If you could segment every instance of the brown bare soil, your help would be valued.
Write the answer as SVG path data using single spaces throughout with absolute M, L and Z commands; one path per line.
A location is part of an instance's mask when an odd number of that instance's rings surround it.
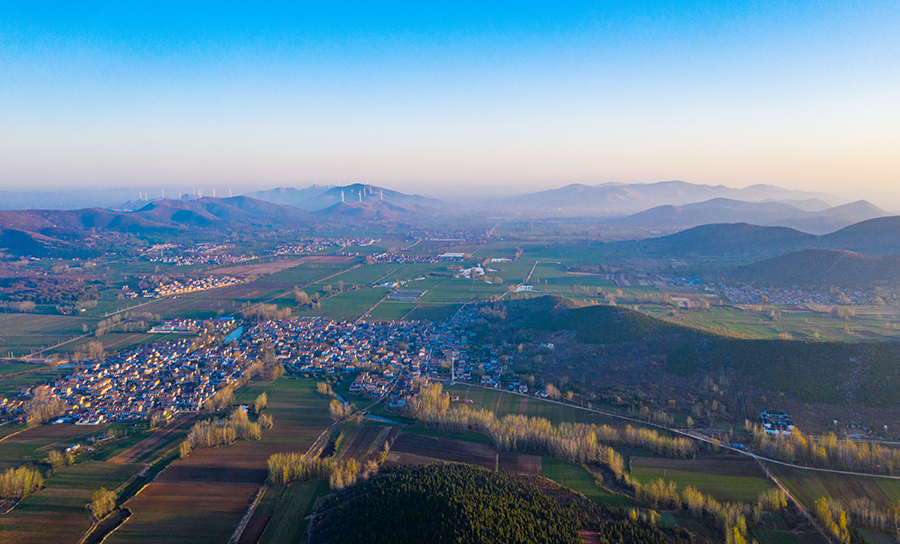
M 109 459 L 109 462 L 121 464 L 127 464 L 136 463 L 141 457 L 150 452 L 155 450 L 167 441 L 173 438 L 174 435 L 187 428 L 199 418 L 199 414 L 195 413 L 193 414 L 181 414 L 177 417 L 165 427 L 156 431 L 152 435 L 119 454 Z
M 369 426 L 359 428 L 349 439 L 342 449 L 340 457 L 343 459 L 355 459 L 360 462 L 364 462 L 371 458 L 375 458 L 382 449 L 384 444 L 392 428 L 385 426 Z
M 210 274 L 227 275 L 243 277 L 253 275 L 268 275 L 303 264 L 309 258 L 300 258 L 302 259 L 283 260 L 266 263 L 261 263 L 233 266 L 215 269 L 210 272 Z
M 323 256 L 314 256 L 304 257 L 301 262 L 308 263 L 314 262 L 323 263 L 344 263 L 352 261 L 355 257 L 345 256 L 330 256 L 327 255 Z
M 543 476 L 542 464 L 540 456 L 511 453 L 500 453 L 498 465 L 500 471 L 511 474 L 515 474 Z
M 466 463 L 480 466 L 492 470 L 496 470 L 498 462 L 498 453 L 487 445 L 401 432 L 395 440 L 391 449 L 391 454 L 397 454 L 398 464 L 413 464 L 417 462 L 403 463 L 404 453 L 415 459 L 416 457 L 455 463 Z
M 194 450 L 187 459 L 175 461 L 138 495 L 126 503 L 134 513 L 133 518 L 113 534 L 111 542 L 227 542 L 267 477 L 266 461 L 276 452 L 304 452 L 331 421 L 327 414 L 327 398 L 314 393 L 314 383 L 295 381 L 284 378 L 273 384 L 265 382 L 258 384 L 270 393 L 268 411 L 274 418 L 274 428 L 263 431 L 261 441 L 240 441 L 223 447 Z M 204 522 L 191 525 L 188 520 L 201 518 Z M 215 497 L 228 497 L 217 504 Z M 207 511 L 214 520 L 207 523 Z M 248 395 L 252 399 L 257 393 L 257 389 Z M 144 530 L 150 537 L 139 537 Z M 190 501 L 192 497 L 200 498 L 197 502 Z M 132 527 L 143 526 L 141 531 Z M 155 522 L 160 526 L 150 528 Z M 182 493 L 187 499 L 176 495 Z
M 154 543 L 178 542 L 183 543 L 227 542 L 255 496 L 259 486 L 255 484 L 245 484 L 153 483 L 128 503 L 133 516 L 106 540 L 108 544 L 141 542 Z

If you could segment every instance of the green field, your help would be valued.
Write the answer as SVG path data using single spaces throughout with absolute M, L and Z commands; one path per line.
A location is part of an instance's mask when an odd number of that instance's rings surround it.
M 369 321 L 385 321 L 400 320 L 414 309 L 417 305 L 416 303 L 404 302 L 396 302 L 385 300 L 370 312 L 370 317 L 366 319 Z
M 56 315 L 28 314 L 0 314 L 0 355 L 7 356 L 11 353 L 15 356 L 28 355 L 32 350 L 51 346 L 84 334 L 83 326 L 92 329 L 99 320 L 92 318 Z
M 329 493 L 328 483 L 324 481 L 312 481 L 292 484 L 286 488 L 271 518 L 267 527 L 259 540 L 260 544 L 274 544 L 292 542 L 299 542 L 308 524 L 306 517 L 310 514 L 316 499 Z
M 591 500 L 598 504 L 605 504 L 613 506 L 634 506 L 634 501 L 628 497 L 614 494 L 602 487 L 597 485 L 592 475 L 581 466 L 547 457 L 542 457 L 543 476 L 584 495 Z
M 76 542 L 92 525 L 85 505 L 90 502 L 93 492 L 101 487 L 115 489 L 140 470 L 142 466 L 89 461 L 60 469 L 48 478 L 43 489 L 24 499 L 10 512 L 0 517 L 0 541 L 7 542 L 43 544 L 49 542 Z
M 474 409 L 485 409 L 493 412 L 500 417 L 511 414 L 545 418 L 555 425 L 564 422 L 592 423 L 599 425 L 604 424 L 622 428 L 630 422 L 574 407 L 551 402 L 532 396 L 520 395 L 501 390 L 459 384 L 452 386 L 444 385 L 445 390 L 455 396 L 473 401 L 467 405 Z
M 60 368 L 56 368 L 41 370 L 6 378 L 0 379 L 0 397 L 12 398 L 18 395 L 20 391 L 26 388 L 42 385 L 55 381 L 75 371 L 73 367 Z
M 727 460 L 716 458 L 709 458 L 690 460 L 633 457 L 630 462 L 632 476 L 642 483 L 647 484 L 659 479 L 669 482 L 675 482 L 681 490 L 690 486 L 720 501 L 736 501 L 751 502 L 756 500 L 761 493 L 775 486 L 752 461 L 743 459 Z
M 14 362 L 16 363 L 0 363 L 0 377 L 26 371 L 32 371 L 41 368 L 42 365 L 30 363 Z
M 321 301 L 321 309 L 308 309 L 298 312 L 302 316 L 323 316 L 338 320 L 353 320 L 362 316 L 391 290 L 386 287 L 379 287 L 373 288 L 366 287 L 338 294 Z
M 769 468 L 790 491 L 799 500 L 808 508 L 812 508 L 816 500 L 823 496 L 834 499 L 849 501 L 856 497 L 866 497 L 882 506 L 894 505 L 900 502 L 900 480 L 887 478 L 867 477 L 847 475 L 800 469 L 773 464 Z

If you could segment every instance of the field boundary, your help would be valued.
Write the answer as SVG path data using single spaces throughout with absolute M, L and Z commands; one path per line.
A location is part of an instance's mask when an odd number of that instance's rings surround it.
M 264 483 L 260 488 L 256 496 L 238 526 L 235 530 L 228 542 L 228 544 L 234 544 L 238 542 L 261 500 L 268 488 L 268 484 Z

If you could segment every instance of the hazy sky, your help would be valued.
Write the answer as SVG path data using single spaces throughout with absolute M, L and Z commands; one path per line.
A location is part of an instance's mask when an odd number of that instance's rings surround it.
M 737 186 L 764 183 L 814 190 L 896 190 L 900 185 L 900 4 L 896 0 L 860 2 L 708 2 L 534 3 L 458 2 L 272 4 L 256 2 L 235 6 L 222 2 L 43 2 L 6 0 L 0 4 L 0 190 L 50 187 L 171 186 L 263 187 L 366 181 L 400 189 L 442 190 L 452 186 L 557 187 L 568 183 L 647 182 L 672 179 Z

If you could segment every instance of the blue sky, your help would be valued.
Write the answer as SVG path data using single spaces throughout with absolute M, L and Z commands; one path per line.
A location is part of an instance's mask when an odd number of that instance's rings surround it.
M 392 3 L 226 4 L 181 3 L 7 2 L 0 5 L 0 190 L 27 187 L 196 186 L 248 188 L 362 181 L 427 193 L 474 187 L 543 188 L 573 183 L 644 182 L 672 179 L 737 186 L 768 182 L 806 190 L 893 189 L 900 179 L 900 3 L 892 2 L 716 3 L 663 2 L 631 3 Z

